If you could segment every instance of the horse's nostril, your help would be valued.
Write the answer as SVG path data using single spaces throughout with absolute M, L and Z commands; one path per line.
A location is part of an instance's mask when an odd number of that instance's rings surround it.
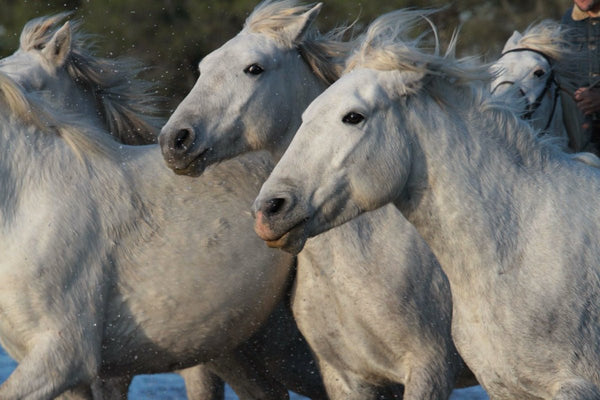
M 268 200 L 265 205 L 265 208 L 264 212 L 268 215 L 273 215 L 278 213 L 282 208 L 285 203 L 285 199 L 281 198 L 275 198 Z
M 174 149 L 179 150 L 187 150 L 192 134 L 190 130 L 188 129 L 180 129 L 176 134 L 173 141 L 173 145 Z

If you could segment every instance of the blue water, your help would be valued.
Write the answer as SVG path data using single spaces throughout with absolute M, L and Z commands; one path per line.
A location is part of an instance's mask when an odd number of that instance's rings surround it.
M 129 400 L 186 400 L 186 394 L 183 380 L 179 375 L 171 373 L 164 373 L 166 374 L 140 375 L 135 377 L 130 387 L 128 396 Z M 11 358 L 0 347 L 0 383 L 5 381 L 13 370 L 16 368 L 17 363 Z M 228 385 L 226 386 L 225 395 L 225 400 L 238 400 L 238 398 Z M 291 399 L 296 400 L 308 400 L 304 397 L 296 394 L 291 394 Z
M 129 394 L 129 400 L 185 400 L 186 396 L 183 380 L 178 374 L 168 374 L 140 375 L 135 377 L 130 387 Z M 451 400 L 490 400 L 481 387 L 477 386 L 469 388 L 455 390 L 451 396 Z M 0 348 L 0 382 L 4 382 L 16 366 L 16 362 L 13 360 Z M 226 386 L 225 400 L 239 400 L 230 387 Z M 309 400 L 304 397 L 291 393 L 291 400 Z

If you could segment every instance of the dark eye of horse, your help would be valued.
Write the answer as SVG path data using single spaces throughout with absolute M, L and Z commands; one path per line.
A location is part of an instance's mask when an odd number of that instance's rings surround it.
M 542 69 L 538 69 L 534 71 L 534 76 L 538 78 L 542 77 L 545 73 L 546 72 Z
M 342 119 L 343 123 L 355 125 L 360 123 L 361 122 L 365 119 L 365 117 L 359 113 L 355 112 L 349 112 L 349 113 L 345 115 Z
M 248 74 L 257 75 L 258 75 L 265 71 L 264 70 L 260 65 L 256 64 L 252 64 L 250 65 L 244 69 L 244 72 Z
M 34 46 L 34 48 L 37 50 L 43 50 L 45 48 L 45 44 L 43 43 L 39 43 Z

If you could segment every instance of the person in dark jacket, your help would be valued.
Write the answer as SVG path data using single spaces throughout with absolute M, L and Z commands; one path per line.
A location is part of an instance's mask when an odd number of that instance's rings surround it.
M 568 86 L 574 87 L 573 98 L 580 113 L 580 117 L 582 134 L 591 145 L 577 150 L 590 150 L 600 154 L 600 0 L 573 0 L 573 6 L 568 9 L 562 18 L 561 22 L 566 28 L 566 38 L 573 50 L 583 57 L 584 62 L 576 61 L 568 67 L 574 72 L 576 77 Z

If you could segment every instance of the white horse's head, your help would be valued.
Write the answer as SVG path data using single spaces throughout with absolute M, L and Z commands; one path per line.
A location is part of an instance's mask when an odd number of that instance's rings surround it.
M 96 57 L 91 53 L 90 36 L 79 32 L 79 21 L 67 21 L 60 25 L 70 13 L 62 13 L 53 16 L 36 18 L 28 22 L 21 33 L 19 49 L 12 55 L 0 60 L 0 71 L 5 73 L 27 90 L 42 93 L 47 100 L 58 109 L 78 114 L 86 118 L 91 118 L 93 123 L 106 127 L 116 138 L 125 143 L 135 144 L 155 142 L 161 120 L 151 117 L 157 113 L 157 96 L 152 93 L 152 85 L 136 77 L 142 69 L 135 61 L 124 59 L 108 59 Z
M 301 112 L 325 87 L 339 76 L 343 67 L 343 59 L 347 51 L 338 31 L 321 36 L 313 25 L 322 5 L 298 6 L 295 0 L 273 1 L 262 2 L 246 20 L 244 29 L 220 48 L 207 55 L 199 64 L 200 75 L 194 87 L 178 107 L 162 130 L 159 139 L 166 162 L 175 172 L 185 174 L 200 174 L 208 165 L 251 150 L 267 149 L 277 157 L 283 152 L 300 123 Z
M 542 21 L 541 23 L 531 26 L 522 34 L 515 31 L 505 44 L 501 57 L 491 66 L 491 70 L 494 75 L 491 85 L 491 91 L 494 96 L 505 99 L 517 105 L 517 111 L 521 112 L 524 119 L 531 120 L 534 127 L 544 133 L 563 138 L 566 146 L 566 132 L 562 123 L 562 110 L 559 97 L 559 76 L 566 73 L 560 69 L 560 62 L 562 58 L 569 57 L 561 25 L 552 21 Z M 519 97 L 515 103 L 514 95 Z
M 28 91 L 43 91 L 51 98 L 51 102 L 62 108 L 73 109 L 83 109 L 86 114 L 91 114 L 93 100 L 91 93 L 81 93 L 76 87 L 76 83 L 69 77 L 66 67 L 67 61 L 72 49 L 72 22 L 67 21 L 58 30 L 55 25 L 64 19 L 70 14 L 62 13 L 51 17 L 43 17 L 32 20 L 25 25 L 20 38 L 20 47 L 15 53 L 8 57 L 0 60 L 0 70 L 8 75 Z
M 440 118 L 445 114 L 443 94 L 451 85 L 461 85 L 461 79 L 488 79 L 489 75 L 481 68 L 463 66 L 459 61 L 446 59 L 436 54 L 428 54 L 417 49 L 407 36 L 417 22 L 424 20 L 414 11 L 399 11 L 381 16 L 370 26 L 360 47 L 348 62 L 348 72 L 312 102 L 303 115 L 303 123 L 280 161 L 263 187 L 253 206 L 256 217 L 255 230 L 268 244 L 294 253 L 301 250 L 307 238 L 348 221 L 363 212 L 375 209 L 403 197 L 407 186 L 420 184 L 421 173 L 427 169 L 418 156 L 420 151 L 413 138 L 414 132 L 428 130 L 433 135 L 444 126 L 436 126 L 439 117 L 431 114 L 431 110 L 439 110 Z M 461 96 L 459 92 L 450 107 L 460 108 Z

